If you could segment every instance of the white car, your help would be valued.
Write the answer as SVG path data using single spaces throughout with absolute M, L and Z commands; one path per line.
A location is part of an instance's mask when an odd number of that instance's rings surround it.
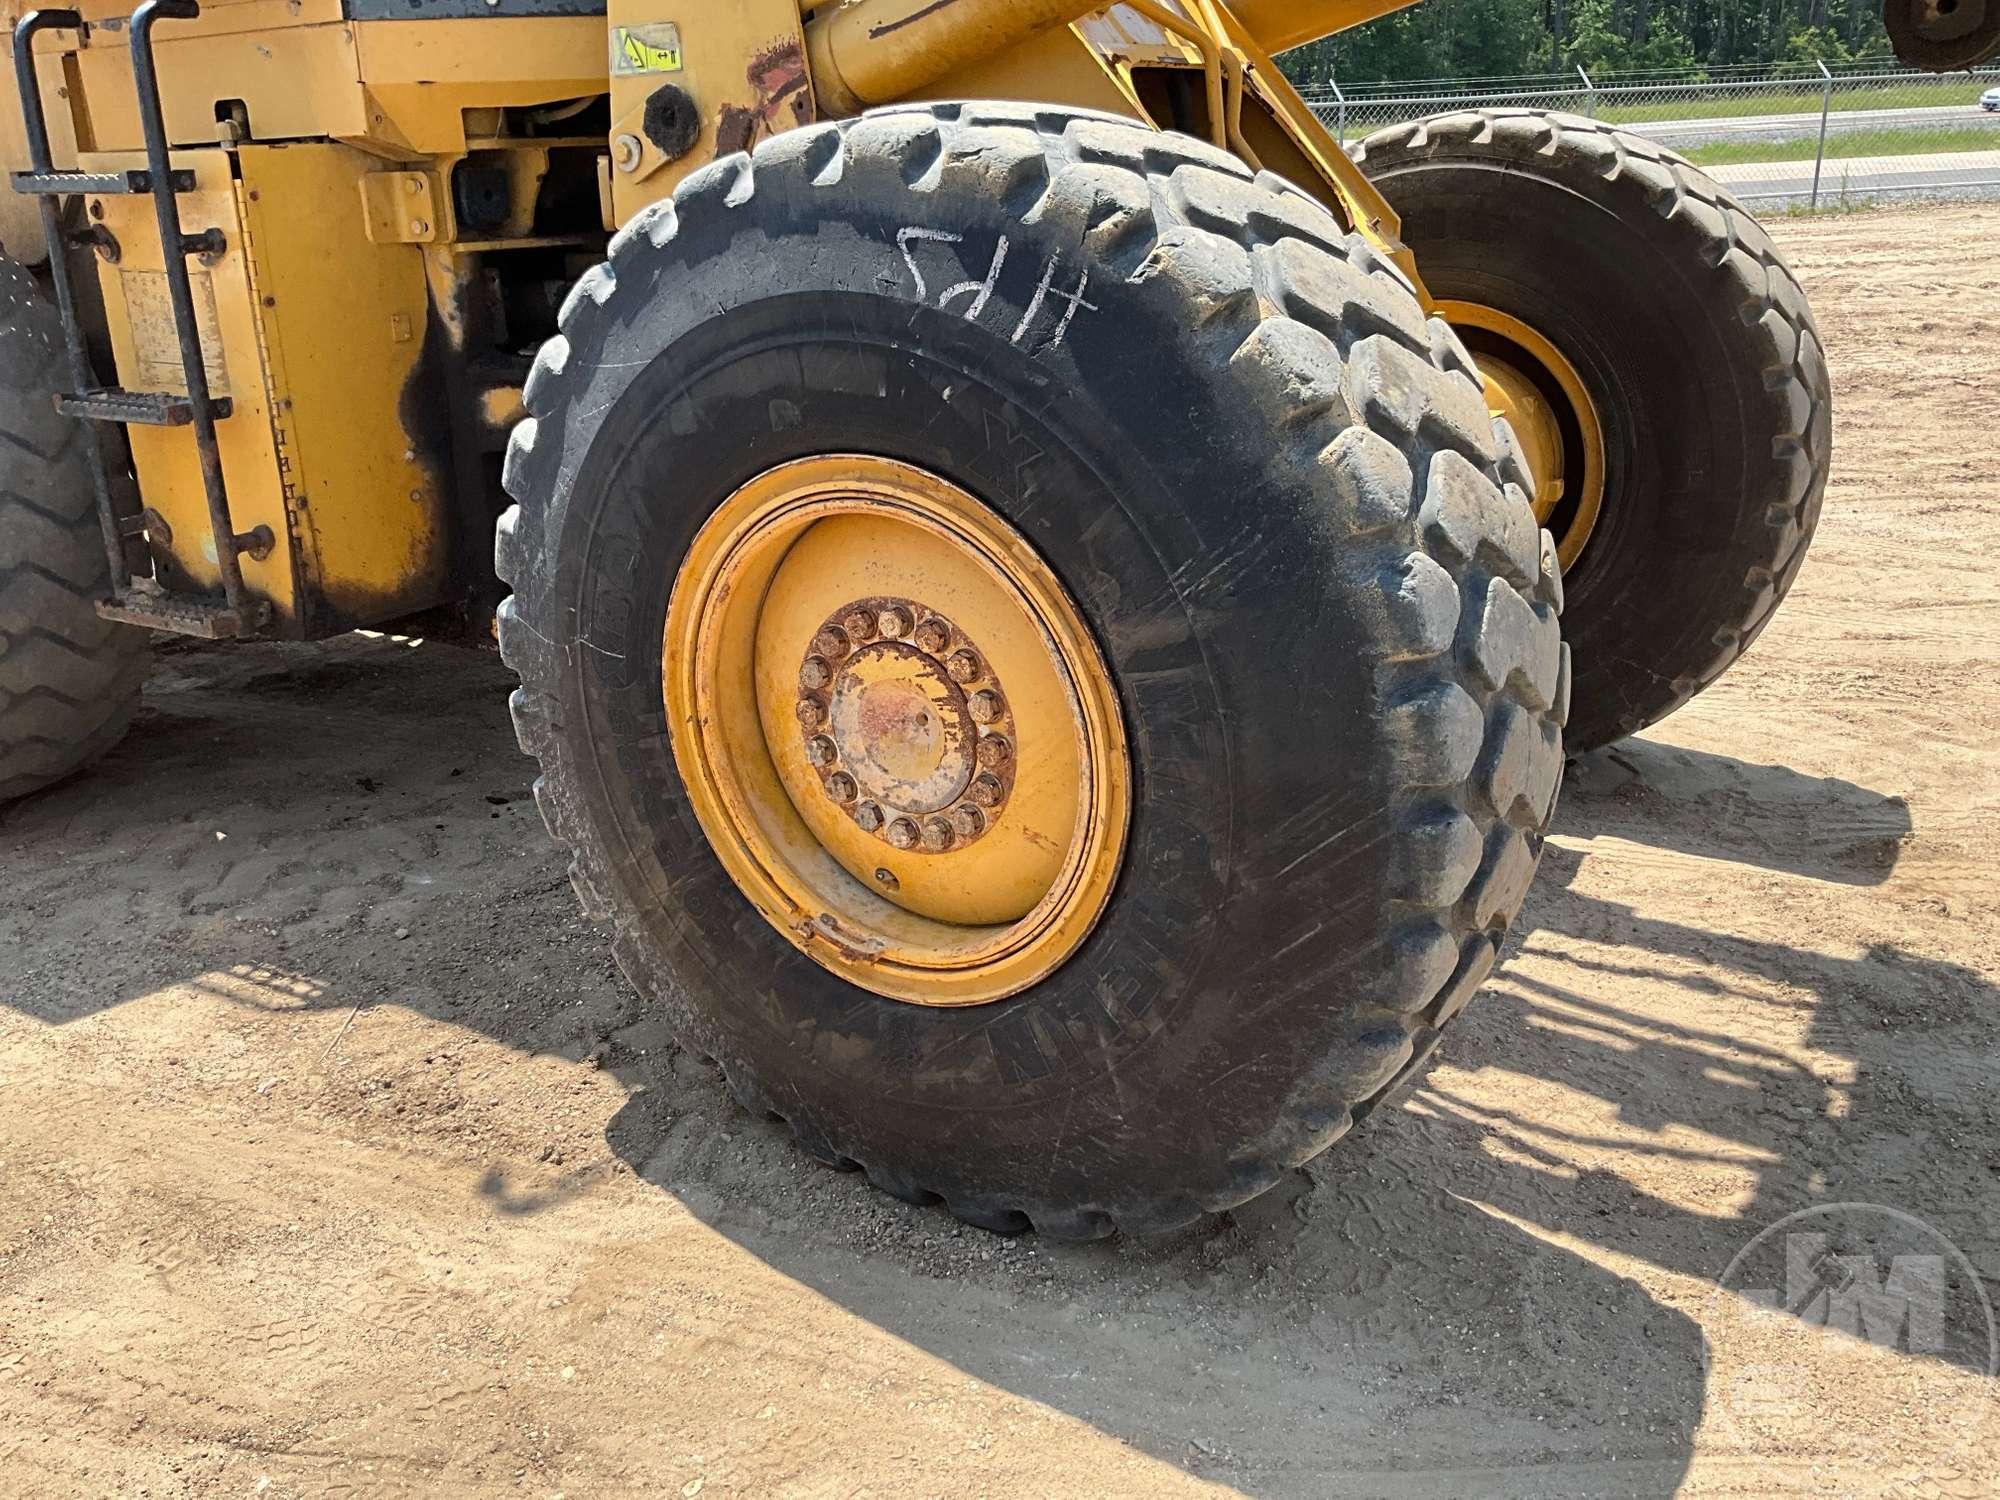
M 1980 98 L 1980 105 L 1983 110 L 1991 112 L 2000 112 L 2000 87 L 1995 87 L 1984 92 Z

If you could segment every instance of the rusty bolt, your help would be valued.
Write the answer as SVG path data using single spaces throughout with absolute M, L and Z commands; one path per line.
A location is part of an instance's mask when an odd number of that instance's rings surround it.
M 833 740 L 826 736 L 820 735 L 812 738 L 807 742 L 806 753 L 809 763 L 816 767 L 824 767 L 834 764 L 838 758 L 838 751 Z
M 906 850 L 916 845 L 919 840 L 919 832 L 915 823 L 907 818 L 899 817 L 889 823 L 885 835 L 889 843 L 896 848 Z
M 976 747 L 975 753 L 979 766 L 988 769 L 994 769 L 1004 764 L 1011 756 L 1012 746 L 1004 735 L 990 735 L 981 738 Z
M 801 666 L 800 677 L 801 685 L 808 690 L 817 690 L 825 687 L 831 680 L 832 674 L 831 667 L 824 657 L 813 655 L 807 657 Z
M 836 802 L 845 804 L 854 800 L 858 791 L 857 784 L 848 773 L 841 771 L 829 776 L 824 784 L 827 794 Z
M 958 650 L 945 663 L 948 676 L 957 684 L 968 684 L 978 679 L 982 674 L 981 664 L 978 657 L 970 650 Z
M 990 690 L 982 690 L 971 695 L 967 703 L 968 710 L 975 721 L 981 723 L 992 722 L 1001 715 L 1003 707 L 1000 695 Z
M 881 808 L 873 802 L 862 802 L 854 810 L 854 816 L 857 823 L 864 832 L 872 833 L 881 828 L 884 818 Z
M 957 832 L 963 837 L 972 838 L 983 832 L 986 824 L 985 816 L 978 807 L 968 804 L 961 804 L 952 810 L 952 820 Z
M 825 705 L 812 697 L 803 697 L 798 700 L 795 712 L 802 727 L 809 731 L 816 729 L 825 722 L 827 711 Z
M 831 660 L 837 660 L 846 654 L 849 648 L 847 636 L 838 626 L 827 626 L 814 636 L 812 646 L 814 651 Z
M 871 612 L 859 608 L 850 612 L 843 617 L 841 624 L 848 636 L 856 641 L 863 641 L 873 637 L 876 631 L 876 620 Z
M 998 779 L 986 773 L 974 778 L 968 789 L 967 798 L 982 807 L 993 807 L 1001 800 L 1002 788 Z
M 884 639 L 895 640 L 907 634 L 912 626 L 907 612 L 897 608 L 891 608 L 882 611 L 877 618 L 877 626 Z
M 917 626 L 913 639 L 916 645 L 929 654 L 936 655 L 946 648 L 950 640 L 950 629 L 941 619 L 930 617 Z
M 924 823 L 921 836 L 924 849 L 930 852 L 943 852 L 950 847 L 954 839 L 954 829 L 949 821 L 941 817 L 932 817 Z

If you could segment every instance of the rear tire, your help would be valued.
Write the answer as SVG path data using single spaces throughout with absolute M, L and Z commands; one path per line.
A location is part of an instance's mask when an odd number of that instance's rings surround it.
M 56 314 L 24 268 L 0 259 L 0 803 L 22 796 L 69 776 L 122 739 L 138 703 L 150 656 L 146 632 L 99 619 L 94 604 L 109 595 L 108 567 L 80 425 L 54 411 L 63 340 Z
M 783 1116 L 812 1155 L 982 1226 L 1079 1238 L 1172 1227 L 1254 1196 L 1336 1139 L 1419 1057 L 1483 981 L 1532 877 L 1559 778 L 1567 673 L 1553 551 L 1531 519 L 1509 434 L 1489 420 L 1467 357 L 1389 266 L 1296 190 L 1198 142 L 1075 111 L 986 104 L 908 107 L 796 131 L 700 171 L 628 226 L 572 295 L 534 370 L 508 459 L 498 570 L 516 589 L 499 616 L 522 747 L 543 765 L 536 795 L 589 914 L 613 921 L 623 969 L 753 1109 Z M 1029 539 L 1084 616 L 1115 680 L 1137 787 L 1122 871 L 1096 927 L 1061 968 L 1007 999 L 950 1008 L 885 998 L 818 966 L 744 898 L 709 845 L 677 766 L 660 688 L 669 588 L 702 522 L 751 478 L 802 457 L 845 449 L 923 467 L 966 489 Z
M 1502 108 L 1441 116 L 1371 134 L 1355 155 L 1403 220 L 1403 234 L 1435 299 L 1480 304 L 1522 321 L 1556 346 L 1582 378 L 1603 425 L 1606 453 L 1602 507 L 1593 530 L 1565 571 L 1565 633 L 1576 654 L 1575 702 L 1565 741 L 1577 753 L 1643 729 L 1687 702 L 1737 660 L 1766 625 L 1797 575 L 1819 516 L 1831 449 L 1829 375 L 1804 293 L 1763 229 L 1737 200 L 1684 159 L 1640 137 L 1577 116 Z M 1561 541 L 1565 516 L 1548 517 Z

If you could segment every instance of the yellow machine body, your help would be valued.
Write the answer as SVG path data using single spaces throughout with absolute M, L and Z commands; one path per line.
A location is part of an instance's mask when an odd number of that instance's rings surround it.
M 211 390 L 232 400 L 233 413 L 216 428 L 237 528 L 270 527 L 276 541 L 268 556 L 242 560 L 246 583 L 272 607 L 281 634 L 315 634 L 406 614 L 436 602 L 447 588 L 447 478 L 436 452 L 426 450 L 420 392 L 429 300 L 420 251 L 372 245 L 358 209 L 360 182 L 381 164 L 351 147 L 319 143 L 189 152 L 179 159 L 196 173 L 197 191 L 183 199 L 189 217 L 223 227 L 227 250 L 191 272 Z M 119 261 L 99 266 L 106 319 L 120 381 L 135 389 L 172 390 L 184 384 L 150 200 L 138 197 L 91 198 L 86 211 L 120 244 Z M 200 591 L 220 585 L 196 451 L 180 428 L 135 427 L 129 437 L 156 565 L 175 585 Z M 337 205 L 347 212 L 310 214 L 312 203 Z
M 799 125 L 909 98 L 995 97 L 1099 107 L 1199 135 L 1316 193 L 1405 264 L 1394 217 L 1270 62 L 1269 50 L 1397 8 L 1397 1 L 1135 0 L 1098 11 L 1064 0 L 859 0 L 804 8 L 795 0 L 699 6 L 658 0 L 210 0 L 196 20 L 162 25 L 155 46 L 166 137 L 196 186 L 179 201 L 184 226 L 222 230 L 221 253 L 189 260 L 203 351 L 214 392 L 233 403 L 217 430 L 232 522 L 239 532 L 268 526 L 273 545 L 240 558 L 246 589 L 270 606 L 270 633 L 307 638 L 396 619 L 480 592 L 497 498 L 497 461 L 537 328 L 517 325 L 519 307 L 600 257 L 608 232 L 707 162 Z M 86 197 L 72 239 L 90 245 L 103 311 L 98 336 L 124 389 L 185 392 L 150 198 Z M 60 166 L 102 173 L 146 165 L 125 11 L 91 3 L 85 30 L 38 37 L 38 78 Z M 217 559 L 195 447 L 184 427 L 129 430 L 143 547 L 163 588 L 200 593 L 218 587 Z M 0 225 L 19 259 L 40 251 L 29 223 L 13 214 Z

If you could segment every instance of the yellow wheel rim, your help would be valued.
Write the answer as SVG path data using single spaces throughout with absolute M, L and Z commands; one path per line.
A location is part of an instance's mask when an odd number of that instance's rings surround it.
M 1598 411 L 1577 370 L 1558 349 L 1531 326 L 1510 315 L 1471 301 L 1441 301 L 1436 311 L 1467 339 L 1484 378 L 1491 413 L 1510 420 L 1536 484 L 1532 499 L 1537 520 L 1555 527 L 1558 558 L 1565 570 L 1576 562 L 1601 517 L 1605 486 L 1605 443 Z
M 698 532 L 674 582 L 665 629 L 663 689 L 675 761 L 701 826 L 729 874 L 758 911 L 808 957 L 859 987 L 899 1000 L 944 1007 L 993 1001 L 1037 983 L 1073 955 L 1108 904 L 1126 837 L 1133 779 L 1115 688 L 1089 629 L 1058 580 L 1016 531 L 968 492 L 926 471 L 891 460 L 843 454 L 795 461 L 758 475 L 724 502 Z

